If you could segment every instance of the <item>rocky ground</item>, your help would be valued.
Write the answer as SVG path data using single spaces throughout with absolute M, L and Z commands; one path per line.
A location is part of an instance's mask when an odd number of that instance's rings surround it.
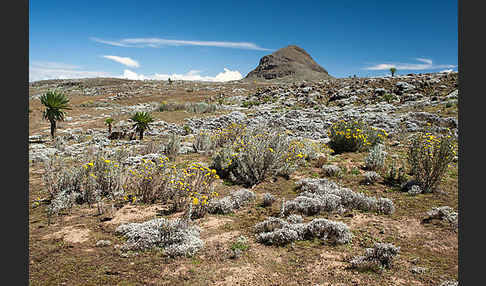
M 48 225 L 46 211 L 49 206 L 48 195 L 43 179 L 45 168 L 44 161 L 54 156 L 68 159 L 74 167 L 86 163 L 86 153 L 103 150 L 109 153 L 127 152 L 121 164 L 131 166 L 158 153 L 153 146 L 165 146 L 171 134 L 180 135 L 181 146 L 175 159 L 176 164 L 195 161 L 210 164 L 212 152 L 197 152 L 193 147 L 196 133 L 222 130 L 232 123 L 288 130 L 288 136 L 324 144 L 329 142 L 327 129 L 338 120 L 360 120 L 371 126 L 384 129 L 389 135 L 386 141 L 387 163 L 405 161 L 410 136 L 426 127 L 440 134 L 450 129 L 458 137 L 458 73 L 436 73 L 377 78 L 352 78 L 323 80 L 318 82 L 294 81 L 242 81 L 225 83 L 146 81 L 111 79 L 54 80 L 31 83 L 29 87 L 29 238 L 30 284 L 38 285 L 439 285 L 444 282 L 458 280 L 458 232 L 436 208 L 448 205 L 451 212 L 458 209 L 458 175 L 457 164 L 450 165 L 437 193 L 411 195 L 387 184 L 381 179 L 373 184 L 363 185 L 365 152 L 325 155 L 325 166 L 332 164 L 345 171 L 338 177 L 328 177 L 319 158 L 314 159 L 287 178 L 280 177 L 270 178 L 250 188 L 256 198 L 227 214 L 209 214 L 193 222 L 199 229 L 204 246 L 191 257 L 168 258 L 159 250 L 125 252 L 119 251 L 126 238 L 117 234 L 117 228 L 127 222 L 145 222 L 155 218 L 175 219 L 180 213 L 163 215 L 164 204 L 128 203 L 114 207 L 111 211 L 99 216 L 95 206 L 75 205 L 69 212 L 57 217 Z M 319 239 L 299 240 L 280 246 L 266 245 L 258 241 L 254 226 L 271 216 L 279 217 L 283 202 L 299 197 L 298 181 L 306 178 L 326 178 L 342 187 L 370 197 L 391 199 L 395 210 L 392 214 L 349 208 L 342 212 L 326 212 L 303 216 L 303 223 L 310 224 L 313 219 L 322 218 L 346 224 L 353 235 L 349 243 L 335 245 Z M 379 272 L 350 269 L 352 258 L 364 254 L 366 248 L 373 248 L 375 243 L 391 243 L 400 249 L 390 268 Z M 57 140 L 51 140 L 49 122 L 42 119 L 43 106 L 38 99 L 43 92 L 56 88 L 69 96 L 71 107 L 64 122 L 58 123 Z M 149 111 L 155 120 L 143 140 L 109 140 L 105 119 L 114 118 L 113 131 L 130 130 L 129 116 L 137 111 Z M 186 108 L 162 109 L 160 105 L 192 103 L 205 102 L 216 107 L 207 113 L 192 112 Z M 214 187 L 223 196 L 231 195 L 241 187 L 218 178 Z M 262 199 L 267 192 L 276 199 L 270 206 L 262 207 Z M 245 240 L 243 249 L 235 251 L 233 247 L 238 239 Z

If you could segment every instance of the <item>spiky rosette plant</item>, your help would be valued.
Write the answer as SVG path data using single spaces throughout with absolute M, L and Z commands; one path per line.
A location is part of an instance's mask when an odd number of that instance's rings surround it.
M 64 110 L 68 110 L 72 109 L 68 106 L 69 100 L 65 95 L 59 92 L 55 91 L 49 91 L 40 97 L 41 102 L 46 108 L 43 114 L 43 118 L 50 121 L 51 137 L 53 138 L 55 137 L 56 123 L 58 121 L 64 121 L 66 114 Z
M 136 129 L 134 130 L 139 133 L 139 137 L 141 141 L 142 140 L 144 131 L 150 128 L 149 124 L 153 122 L 153 118 L 151 116 L 148 112 L 136 112 L 130 119 L 135 122 L 132 126 Z

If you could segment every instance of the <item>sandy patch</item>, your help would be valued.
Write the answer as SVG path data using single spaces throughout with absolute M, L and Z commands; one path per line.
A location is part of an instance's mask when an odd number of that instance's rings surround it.
M 233 220 L 229 218 L 212 216 L 207 216 L 207 220 L 202 221 L 200 225 L 202 228 L 207 229 L 216 229 L 226 224 L 226 223 L 230 223 L 234 221 Z
M 79 228 L 75 226 L 69 226 L 65 227 L 61 230 L 57 232 L 43 236 L 42 239 L 62 239 L 67 242 L 74 243 L 81 243 L 85 242 L 89 239 L 89 235 L 91 232 L 91 230 L 84 228 Z
M 231 232 L 227 232 L 211 236 L 205 239 L 205 243 L 211 244 L 218 243 L 224 244 L 228 244 L 228 242 L 234 239 L 239 236 L 240 232 L 238 231 L 229 231 Z
M 259 265 L 253 266 L 247 265 L 249 266 L 235 267 L 228 267 L 220 269 L 218 272 L 230 272 L 230 274 L 224 277 L 224 280 L 216 282 L 214 285 L 250 285 L 253 280 L 258 277 L 265 273 L 265 269 Z
M 120 224 L 130 222 L 139 222 L 139 221 L 155 217 L 157 210 L 161 208 L 157 206 L 142 207 L 131 205 L 126 205 L 120 209 L 115 212 L 112 219 L 104 223 L 109 224 Z
M 318 275 L 322 275 L 324 273 L 331 273 L 335 274 L 340 273 L 344 273 L 345 269 L 347 265 L 344 261 L 342 253 L 327 250 L 323 250 L 321 254 L 319 259 L 307 265 L 306 268 L 310 273 Z

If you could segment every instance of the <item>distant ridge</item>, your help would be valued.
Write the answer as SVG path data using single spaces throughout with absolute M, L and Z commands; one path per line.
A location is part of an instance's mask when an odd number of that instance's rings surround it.
M 290 45 L 280 49 L 269 55 L 267 55 L 261 58 L 259 64 L 255 69 L 248 73 L 245 79 L 262 79 L 266 80 L 279 79 L 283 78 L 297 80 L 313 80 L 330 79 L 332 78 L 325 69 L 315 62 L 309 54 L 303 49 L 295 45 Z

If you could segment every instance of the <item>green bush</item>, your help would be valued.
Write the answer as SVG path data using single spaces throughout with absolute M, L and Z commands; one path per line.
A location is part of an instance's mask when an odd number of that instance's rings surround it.
M 181 148 L 181 138 L 179 135 L 175 134 L 171 134 L 168 141 L 167 145 L 164 148 L 164 154 L 172 160 L 176 157 Z
M 203 102 L 199 102 L 195 103 L 187 103 L 186 106 L 186 111 L 200 114 L 205 113 L 212 113 L 216 111 L 218 107 L 214 104 L 210 104 Z
M 425 131 L 417 134 L 413 137 L 408 150 L 408 162 L 410 166 L 410 172 L 423 190 L 426 192 L 431 192 L 436 189 L 445 173 L 450 163 L 452 163 L 456 154 L 454 140 L 452 136 L 448 134 L 446 135 L 436 136 L 429 132 Z
M 391 103 L 392 101 L 395 97 L 393 94 L 386 93 L 388 94 L 384 94 L 383 98 L 387 103 Z
M 169 103 L 166 101 L 164 101 L 159 105 L 158 110 L 158 111 L 162 112 L 167 111 L 173 111 L 184 110 L 186 109 L 186 105 L 182 103 L 175 103 L 171 102 Z
M 398 187 L 400 186 L 407 181 L 407 177 L 405 173 L 405 170 L 403 166 L 398 167 L 398 169 L 394 162 L 389 167 L 387 172 L 386 172 L 384 176 L 384 180 L 385 184 L 386 184 L 393 187 Z
M 387 135 L 387 133 L 382 129 L 366 126 L 364 123 L 357 121 L 347 121 L 341 120 L 332 125 L 328 131 L 328 135 L 330 138 L 329 146 L 336 153 L 362 151 L 367 150 L 371 147 L 379 143 L 383 143 Z
M 301 153 L 306 150 L 300 147 L 284 133 L 280 133 L 275 131 L 265 132 L 263 128 L 255 128 L 254 130 L 242 135 L 235 141 L 226 145 L 213 157 L 212 168 L 216 169 L 222 178 L 227 178 L 234 183 L 247 186 L 251 186 L 261 182 L 269 176 L 278 175 L 288 177 L 295 169 L 300 164 L 304 164 L 307 154 Z
M 195 140 L 193 144 L 193 147 L 196 152 L 207 151 L 211 150 L 213 147 L 213 143 L 210 134 L 203 132 L 199 132 L 199 133 L 195 135 Z

